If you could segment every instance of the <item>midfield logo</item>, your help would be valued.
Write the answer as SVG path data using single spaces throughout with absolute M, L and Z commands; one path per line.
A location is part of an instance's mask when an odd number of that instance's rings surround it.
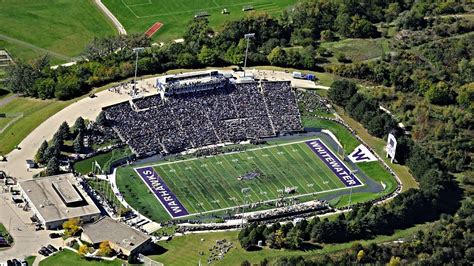
M 356 163 L 361 162 L 366 162 L 375 161 L 378 159 L 362 144 L 358 146 L 348 157 L 352 162 Z

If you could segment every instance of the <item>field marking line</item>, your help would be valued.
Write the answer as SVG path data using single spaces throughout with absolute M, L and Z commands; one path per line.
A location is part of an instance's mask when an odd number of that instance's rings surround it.
M 125 5 L 136 18 L 140 18 L 141 17 L 137 15 L 124 1 L 125 0 L 121 0 L 123 5 Z
M 5 40 L 5 41 L 14 43 L 28 48 L 48 54 L 52 56 L 69 62 L 69 61 L 73 61 L 73 58 L 66 55 L 62 54 L 42 48 L 33 44 L 2 34 L 0 34 L 0 40 Z
M 141 6 L 150 5 L 153 3 L 151 2 L 153 1 L 149 0 L 147 2 L 135 4 L 126 4 L 130 7 Z
M 166 16 L 184 14 L 191 13 L 195 13 L 198 11 L 203 11 L 220 9 L 222 7 L 220 6 L 218 7 L 212 7 L 200 9 L 194 9 L 190 10 L 173 12 L 163 13 L 154 14 L 141 16 L 137 16 L 137 18 L 145 18 L 161 16 Z M 250 2 L 246 3 L 243 3 L 225 6 L 227 7 L 231 7 L 240 6 L 248 4 L 252 4 L 255 2 Z M 123 3 L 124 0 L 122 0 Z
M 222 8 L 221 7 L 215 0 L 214 0 L 211 1 L 216 5 L 216 7 Z

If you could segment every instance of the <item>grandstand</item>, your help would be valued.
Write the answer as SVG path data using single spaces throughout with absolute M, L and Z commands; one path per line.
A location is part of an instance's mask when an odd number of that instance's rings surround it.
M 166 94 L 150 96 L 131 100 L 103 108 L 108 120 L 123 142 L 127 143 L 135 154 L 142 157 L 158 154 L 178 153 L 189 149 L 222 143 L 234 143 L 246 140 L 257 139 L 295 132 L 303 130 L 298 109 L 296 103 L 295 95 L 289 81 L 235 84 L 214 72 L 176 76 L 167 79 L 165 84 Z

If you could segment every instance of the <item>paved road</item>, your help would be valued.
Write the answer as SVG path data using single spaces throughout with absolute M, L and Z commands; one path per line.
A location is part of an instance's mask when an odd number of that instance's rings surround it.
M 11 37 L 1 34 L 0 35 L 0 40 L 4 40 L 10 42 L 35 50 L 52 56 L 65 61 L 73 61 L 73 58 L 70 57 L 56 52 L 45 49 L 27 42 Z

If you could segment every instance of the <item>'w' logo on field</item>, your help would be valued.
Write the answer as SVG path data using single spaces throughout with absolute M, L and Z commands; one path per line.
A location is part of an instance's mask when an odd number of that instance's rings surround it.
M 359 161 L 371 159 L 359 148 L 355 153 L 351 155 L 356 161 Z

